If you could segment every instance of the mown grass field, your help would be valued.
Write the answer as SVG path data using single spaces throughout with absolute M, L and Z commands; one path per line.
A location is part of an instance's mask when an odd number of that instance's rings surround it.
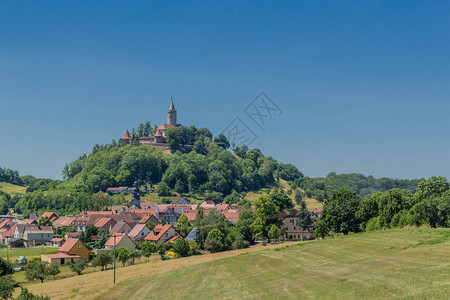
M 27 187 L 20 186 L 5 182 L 0 182 L 0 190 L 1 190 L 11 195 L 20 194 L 24 194 L 26 190 Z
M 117 273 L 118 284 L 113 288 L 111 270 L 100 272 L 39 284 L 27 285 L 31 292 L 48 294 L 52 299 L 226 299 L 299 299 L 310 298 L 333 299 L 401 298 L 406 299 L 447 299 L 450 292 L 450 230 L 421 228 L 372 232 L 302 243 L 281 244 L 265 248 L 261 246 L 246 249 L 165 261 L 155 260 L 149 263 L 119 269 Z

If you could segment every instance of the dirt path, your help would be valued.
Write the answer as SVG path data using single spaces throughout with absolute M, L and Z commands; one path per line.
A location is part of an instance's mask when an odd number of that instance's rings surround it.
M 26 286 L 31 293 L 48 295 L 52 299 L 93 299 L 105 293 L 113 287 L 113 270 L 107 270 L 68 278 L 41 283 L 30 284 Z M 133 266 L 122 268 L 116 270 L 116 284 L 135 278 L 137 279 L 143 277 L 153 274 L 158 274 L 194 265 L 222 259 L 238 255 L 242 253 L 260 251 L 266 249 L 272 249 L 282 247 L 293 243 L 285 243 L 281 244 L 269 245 L 265 247 L 258 245 L 250 248 L 203 255 L 177 259 L 167 261 L 155 260 L 145 263 Z

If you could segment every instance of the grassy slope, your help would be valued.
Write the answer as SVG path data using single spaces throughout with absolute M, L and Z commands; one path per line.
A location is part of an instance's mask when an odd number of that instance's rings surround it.
M 280 299 L 311 298 L 335 298 L 350 299 L 373 298 L 443 298 L 450 293 L 450 229 L 409 229 L 373 232 L 303 243 L 275 250 L 259 247 L 167 261 L 155 261 L 118 270 L 118 285 L 112 289 L 112 272 L 108 271 L 40 284 L 34 284 L 27 286 L 31 291 L 37 293 L 45 293 L 54 298 L 65 299 L 69 298 L 130 299 L 173 299 L 224 298 L 231 299 L 250 298 L 259 299 L 276 298 Z
M 25 187 L 4 182 L 0 182 L 0 190 L 1 190 L 11 195 L 20 194 L 24 194 L 26 190 L 26 187 Z
M 280 182 L 274 185 L 269 187 L 263 188 L 257 191 L 252 191 L 248 192 L 244 198 L 244 199 L 248 200 L 252 202 L 256 200 L 259 196 L 261 194 L 265 194 L 270 193 L 270 191 L 274 188 L 282 188 L 286 194 L 289 189 L 289 185 L 288 185 L 287 181 L 281 179 Z M 304 198 L 305 201 L 308 209 L 311 210 L 315 208 L 323 208 L 323 203 L 313 198 Z M 295 205 L 295 203 L 294 199 L 295 195 L 293 192 L 291 195 L 288 195 L 293 201 Z

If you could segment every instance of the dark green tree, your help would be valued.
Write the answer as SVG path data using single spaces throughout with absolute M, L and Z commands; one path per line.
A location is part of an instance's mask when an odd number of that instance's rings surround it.
M 359 232 L 359 224 L 356 218 L 356 213 L 360 201 L 360 197 L 348 190 L 337 190 L 329 200 L 325 202 L 322 219 L 326 222 L 329 229 L 336 233 L 342 233 L 347 234 L 350 232 Z
M 188 242 L 186 241 L 182 238 L 178 238 L 175 243 L 173 249 L 175 253 L 182 257 L 185 257 L 189 255 L 190 248 Z

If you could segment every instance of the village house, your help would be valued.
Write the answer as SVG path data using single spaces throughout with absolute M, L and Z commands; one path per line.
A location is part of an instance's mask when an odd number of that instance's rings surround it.
M 129 234 L 128 234 L 131 239 L 137 242 L 142 240 L 152 231 L 144 224 L 138 224 L 134 226 L 134 227 L 130 232 Z
M 61 216 L 56 220 L 52 223 L 52 224 L 54 228 L 63 227 L 65 227 L 72 226 L 72 222 L 78 217 L 76 216 Z
M 183 197 L 179 199 L 176 203 L 176 205 L 190 205 L 190 200 L 185 197 Z
M 46 217 L 48 217 L 51 222 L 53 222 L 59 218 L 59 217 L 56 213 L 52 212 L 45 212 L 39 219 Z
M 62 245 L 65 241 L 64 238 L 52 238 L 50 242 L 52 243 L 52 247 L 58 247 L 58 248 L 62 246 Z
M 76 255 L 70 255 L 63 253 L 57 252 L 59 253 L 51 254 L 42 254 L 41 257 L 41 261 L 46 262 L 54 266 L 62 266 L 72 264 L 78 262 L 81 258 L 80 256 Z
M 136 247 L 135 243 L 132 240 L 127 234 L 117 234 L 112 236 L 111 236 L 109 240 L 105 243 L 105 249 L 108 250 L 112 250 L 115 248 L 113 247 L 120 248 L 125 248 L 129 250 L 134 250 Z
M 97 228 L 102 229 L 110 230 L 116 223 L 116 221 L 111 218 L 107 217 L 104 217 L 97 219 L 93 226 Z
M 232 223 L 236 224 L 238 222 L 239 218 L 239 212 L 235 211 L 228 211 L 223 213 L 224 217 Z
M 216 205 L 215 204 L 213 201 L 203 201 L 199 206 L 203 208 L 204 209 L 211 209 L 215 208 Z
M 166 223 L 167 224 L 175 226 L 180 216 L 179 214 L 175 212 L 174 208 L 170 207 L 167 208 L 167 209 L 160 219 L 164 219 Z
M 144 239 L 144 240 L 158 243 L 159 242 L 163 243 L 175 236 L 181 236 L 175 228 L 171 225 L 165 224 L 167 225 L 158 224 Z
M 287 210 L 282 210 L 280 213 L 280 217 L 282 218 L 283 222 L 282 228 L 286 229 L 285 230 L 285 235 L 281 238 L 286 239 L 288 239 L 291 235 L 293 240 L 301 240 L 310 239 L 311 235 L 311 230 L 303 230 L 303 228 L 297 224 L 297 217 L 296 215 L 298 211 L 296 210 L 289 211 Z
M 14 239 L 21 239 L 25 240 L 25 245 L 29 247 L 30 246 L 35 246 L 50 242 L 53 237 L 53 228 L 50 226 L 44 226 L 40 227 L 35 225 L 17 224 L 14 231 Z
M 150 222 L 154 224 L 155 225 L 156 225 L 160 224 L 159 220 L 154 216 L 156 215 L 149 215 L 142 217 L 142 219 L 137 223 L 140 224 L 147 224 L 147 222 Z
M 64 243 L 58 250 L 59 253 L 64 253 L 70 255 L 76 255 L 81 257 L 89 261 L 90 257 L 90 251 L 87 247 L 80 239 L 76 238 L 69 238 Z
M 125 221 L 122 220 L 122 221 L 117 222 L 114 227 L 110 230 L 110 235 L 121 234 L 127 234 L 131 232 L 132 228 L 132 226 Z

